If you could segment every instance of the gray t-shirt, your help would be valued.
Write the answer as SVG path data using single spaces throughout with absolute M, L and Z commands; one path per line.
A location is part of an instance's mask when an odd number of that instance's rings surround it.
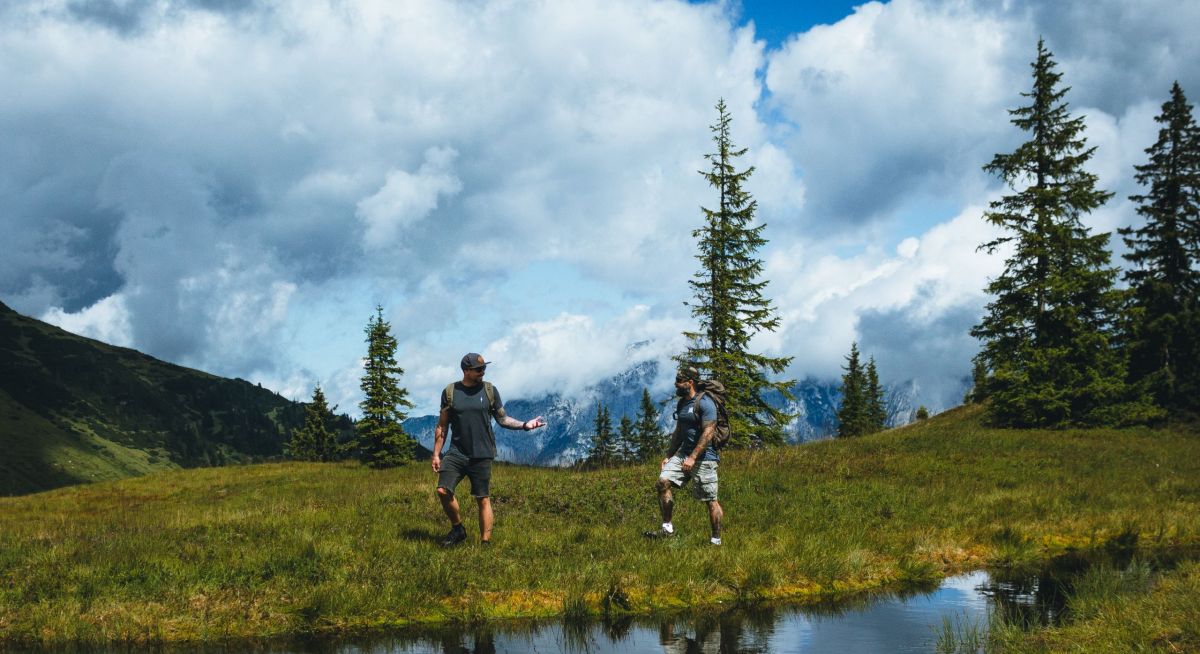
M 701 416 L 696 415 L 696 403 L 695 398 L 681 398 L 677 405 L 675 415 L 679 428 L 684 429 L 682 442 L 675 454 L 681 458 L 685 458 L 691 454 L 695 447 L 703 426 L 718 419 L 715 403 L 705 394 L 699 401 Z M 697 460 L 697 464 L 704 461 L 719 461 L 719 456 L 710 443 Z
M 456 382 L 453 387 L 452 402 L 449 413 L 450 446 L 469 458 L 495 458 L 495 440 L 491 422 L 494 417 L 498 418 L 503 415 L 503 404 L 499 393 L 493 385 L 494 406 L 490 406 L 483 382 L 475 387 L 465 386 L 462 382 Z M 447 395 L 444 391 L 441 396 L 440 405 L 442 409 L 447 408 Z

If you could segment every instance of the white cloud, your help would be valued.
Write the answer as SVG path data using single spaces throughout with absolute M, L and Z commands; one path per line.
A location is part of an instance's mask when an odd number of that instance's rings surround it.
M 965 305 L 981 308 L 985 305 L 983 290 L 989 278 L 1001 272 L 1004 252 L 989 256 L 974 249 L 998 233 L 982 220 L 983 207 L 971 205 L 950 221 L 902 242 L 894 258 L 872 247 L 854 256 L 842 257 L 831 254 L 812 254 L 802 244 L 787 250 L 776 250 L 766 263 L 765 277 L 774 280 L 792 280 L 776 297 L 783 323 L 777 337 L 779 352 L 795 354 L 791 375 L 830 378 L 837 376 L 851 342 L 861 338 L 858 323 L 863 314 L 904 311 L 921 320 L 932 323 L 939 316 Z M 898 381 L 909 377 L 908 370 L 884 371 L 889 380 Z
M 118 294 L 103 299 L 85 309 L 72 313 L 65 312 L 60 308 L 53 308 L 39 318 L 42 320 L 54 324 L 68 331 L 114 345 L 129 347 L 133 345 L 129 314 L 123 297 Z
M 363 245 L 369 250 L 376 250 L 392 245 L 402 231 L 428 216 L 438 205 L 438 197 L 453 195 L 462 190 L 462 182 L 449 170 L 458 153 L 452 148 L 431 148 L 425 152 L 425 161 L 415 175 L 402 170 L 394 170 L 387 173 L 385 184 L 373 195 L 360 201 L 357 206 L 357 214 L 367 226 Z

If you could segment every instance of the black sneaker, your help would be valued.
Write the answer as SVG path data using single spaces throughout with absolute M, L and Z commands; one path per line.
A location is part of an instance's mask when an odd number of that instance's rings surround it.
M 460 522 L 460 524 L 456 525 L 450 530 L 441 544 L 444 547 L 452 547 L 464 541 L 467 537 L 465 529 Z
M 491 544 L 492 544 L 490 540 L 482 540 L 481 542 L 481 546 L 485 548 L 490 548 Z
M 674 531 L 669 532 L 661 528 L 660 529 L 643 532 L 644 537 L 652 539 L 661 539 L 673 537 L 675 533 Z

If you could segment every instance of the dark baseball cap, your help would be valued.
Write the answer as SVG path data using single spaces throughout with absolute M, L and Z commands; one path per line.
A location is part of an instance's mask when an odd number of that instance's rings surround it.
M 474 368 L 479 368 L 488 365 L 490 362 L 485 361 L 482 355 L 477 353 L 469 353 L 464 355 L 460 364 L 462 370 L 466 370 Z
M 681 365 L 677 372 L 677 377 L 693 381 L 699 381 L 701 377 L 699 370 L 694 366 L 690 365 Z

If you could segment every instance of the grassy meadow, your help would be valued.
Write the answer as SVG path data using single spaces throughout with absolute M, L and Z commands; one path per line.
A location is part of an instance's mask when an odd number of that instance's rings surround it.
M 1113 543 L 1153 548 L 1200 544 L 1200 436 L 1193 428 L 1045 431 L 991 430 L 980 425 L 978 408 L 968 406 L 908 427 L 858 439 L 725 455 L 720 471 L 725 527 L 723 547 L 708 546 L 706 510 L 685 491 L 676 495 L 676 538 L 649 542 L 640 533 L 659 523 L 652 486 L 656 464 L 588 472 L 496 465 L 492 485 L 496 522 L 492 548 L 479 547 L 475 513 L 465 481 L 460 493 L 470 539 L 457 549 L 443 550 L 437 544 L 448 525 L 434 495 L 435 476 L 426 463 L 376 471 L 354 464 L 290 463 L 175 471 L 0 500 L 0 646 L 88 643 L 158 643 L 356 632 L 422 622 L 473 621 L 493 618 L 653 611 L 694 605 L 775 599 L 812 600 L 933 582 L 948 574 L 988 566 L 1030 565 L 1072 548 L 1099 548 Z M 1195 607 L 1195 568 L 1185 586 Z

